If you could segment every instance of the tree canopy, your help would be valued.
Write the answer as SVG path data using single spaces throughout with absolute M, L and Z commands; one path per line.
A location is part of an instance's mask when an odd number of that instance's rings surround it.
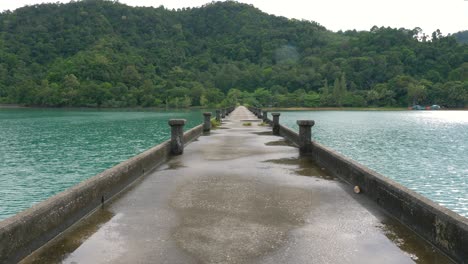
M 458 41 L 462 43 L 468 43 L 468 30 L 464 30 L 466 31 L 461 31 L 454 34 L 451 36 L 454 36 L 457 40 Z
M 252 6 L 231 1 L 211 3 L 201 7 L 170 10 L 163 7 L 130 7 L 115 1 L 88 0 L 61 4 L 43 4 L 24 7 L 11 12 L 7 11 L 0 14 L 0 103 L 12 103 L 45 106 L 96 106 L 101 107 L 165 106 L 169 107 L 212 106 L 237 102 L 263 106 L 403 106 L 414 104 L 439 104 L 446 107 L 466 107 L 468 103 L 468 45 L 457 42 L 455 36 L 443 36 L 439 30 L 427 37 L 419 27 L 414 29 L 374 27 L 368 31 L 331 32 L 316 22 L 291 19 L 269 15 Z

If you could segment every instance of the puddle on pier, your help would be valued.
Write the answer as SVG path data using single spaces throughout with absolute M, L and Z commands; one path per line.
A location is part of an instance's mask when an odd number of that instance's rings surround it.
M 173 159 L 172 159 L 166 163 L 166 168 L 163 169 L 166 170 L 176 170 L 181 168 L 185 168 L 186 167 L 181 160 Z
M 281 140 L 273 141 L 271 141 L 264 144 L 267 146 L 284 146 L 295 147 L 295 145 L 289 141 L 284 139 Z
M 264 135 L 269 136 L 273 135 L 272 131 L 263 131 L 261 132 L 250 132 L 253 134 L 260 135 L 260 136 Z
M 77 249 L 89 238 L 93 235 L 106 223 L 112 220 L 115 215 L 104 207 L 101 207 L 89 216 L 79 222 L 61 235 L 51 241 L 43 247 L 21 261 L 20 264 L 42 263 L 46 264 L 53 263 L 61 263 Z
M 260 122 L 263 120 L 255 119 L 242 119 L 244 120 L 240 120 L 240 122 Z
M 295 167 L 290 169 L 296 174 L 302 176 L 313 177 L 317 177 L 328 180 L 339 180 L 334 177 L 329 175 L 325 169 L 319 167 L 312 161 L 307 157 L 298 157 L 296 158 L 284 158 L 267 160 L 263 162 L 270 162 L 275 164 L 290 165 Z
M 353 199 L 357 200 L 371 212 L 379 218 L 379 222 L 375 227 L 378 231 L 374 231 L 382 234 L 386 237 L 406 255 L 416 263 L 425 264 L 445 264 L 454 263 L 447 256 L 427 242 L 414 232 L 396 220 L 383 213 L 383 209 L 379 207 L 369 200 L 364 196 L 355 196 L 352 192 L 347 189 L 348 185 L 343 183 L 343 188 L 352 195 Z M 316 177 L 327 180 L 341 182 L 338 178 L 330 176 L 327 171 L 322 169 L 307 157 L 298 157 L 296 158 L 286 158 L 267 160 L 265 162 L 290 166 L 294 174 L 311 177 Z M 372 248 L 368 253 L 362 252 L 363 256 L 367 254 L 372 255 Z M 374 247 L 380 247 L 377 243 Z
M 409 256 L 411 257 L 411 259 L 417 263 L 424 264 L 432 263 L 437 264 L 454 264 L 451 260 L 436 248 L 427 242 L 422 243 L 422 238 L 414 232 L 394 219 L 388 217 L 383 219 L 381 225 L 376 226 L 385 234 L 385 236 L 389 239 L 397 246 Z

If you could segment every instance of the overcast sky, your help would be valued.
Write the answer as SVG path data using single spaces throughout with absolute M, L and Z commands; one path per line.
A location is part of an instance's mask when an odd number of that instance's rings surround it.
M 240 0 L 239 2 L 249 3 L 268 13 L 291 18 L 313 20 L 334 31 L 351 29 L 368 30 L 374 25 L 381 26 L 401 27 L 412 29 L 418 26 L 428 35 L 437 29 L 441 30 L 444 35 L 468 29 L 468 0 L 286 0 Z M 211 1 L 201 0 L 119 0 L 123 3 L 135 6 L 158 6 L 163 5 L 168 8 L 175 8 L 200 6 Z M 13 10 L 21 6 L 49 2 L 69 2 L 69 0 L 0 0 L 0 10 Z

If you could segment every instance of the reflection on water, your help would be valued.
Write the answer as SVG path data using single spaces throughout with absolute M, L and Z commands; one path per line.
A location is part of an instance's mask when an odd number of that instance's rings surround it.
M 468 216 L 468 111 L 293 111 L 281 113 L 280 123 L 297 130 L 296 119 L 312 119 L 316 121 L 312 131 L 313 138 L 319 142 L 324 144 L 386 176 L 464 216 Z

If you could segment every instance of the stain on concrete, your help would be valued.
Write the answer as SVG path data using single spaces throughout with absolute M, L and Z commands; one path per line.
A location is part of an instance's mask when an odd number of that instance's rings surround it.
M 455 263 L 446 256 L 442 254 L 434 247 L 428 243 L 421 243 L 421 238 L 415 233 L 406 227 L 395 220 L 390 218 L 387 218 L 382 221 L 381 225 L 377 225 L 389 239 L 402 250 L 408 254 L 414 262 L 424 264 L 432 263 L 437 264 L 446 264 Z
M 245 263 L 279 248 L 286 240 L 288 231 L 303 224 L 310 209 L 318 200 L 311 191 L 305 189 L 283 186 L 279 188 L 275 185 L 253 180 L 249 178 L 218 176 L 206 176 L 201 179 L 187 183 L 178 189 L 171 202 L 172 207 L 176 209 L 181 218 L 181 224 L 173 230 L 173 236 L 179 246 L 203 263 Z
M 186 167 L 187 166 L 184 166 L 181 160 L 175 159 L 171 159 L 173 160 L 168 161 L 166 165 L 168 166 L 163 170 L 175 170 Z
M 267 146 L 282 146 L 295 147 L 295 145 L 289 141 L 287 140 L 281 139 L 283 140 L 271 141 L 264 144 Z
M 441 221 L 441 219 L 437 217 L 435 220 L 436 239 L 437 243 L 444 245 L 445 248 L 451 248 L 450 245 L 449 239 L 447 237 L 448 229 L 445 221 Z
M 60 263 L 79 247 L 81 246 L 83 242 L 94 234 L 99 230 L 101 226 L 109 221 L 114 217 L 113 213 L 109 211 L 103 206 L 103 207 L 97 210 L 90 216 L 82 220 L 66 232 L 66 235 L 55 238 L 54 243 L 49 243 L 20 262 L 21 264 L 44 263 Z
M 252 134 L 261 135 L 259 136 L 264 136 L 273 135 L 272 131 L 264 131 L 260 132 L 251 132 Z

